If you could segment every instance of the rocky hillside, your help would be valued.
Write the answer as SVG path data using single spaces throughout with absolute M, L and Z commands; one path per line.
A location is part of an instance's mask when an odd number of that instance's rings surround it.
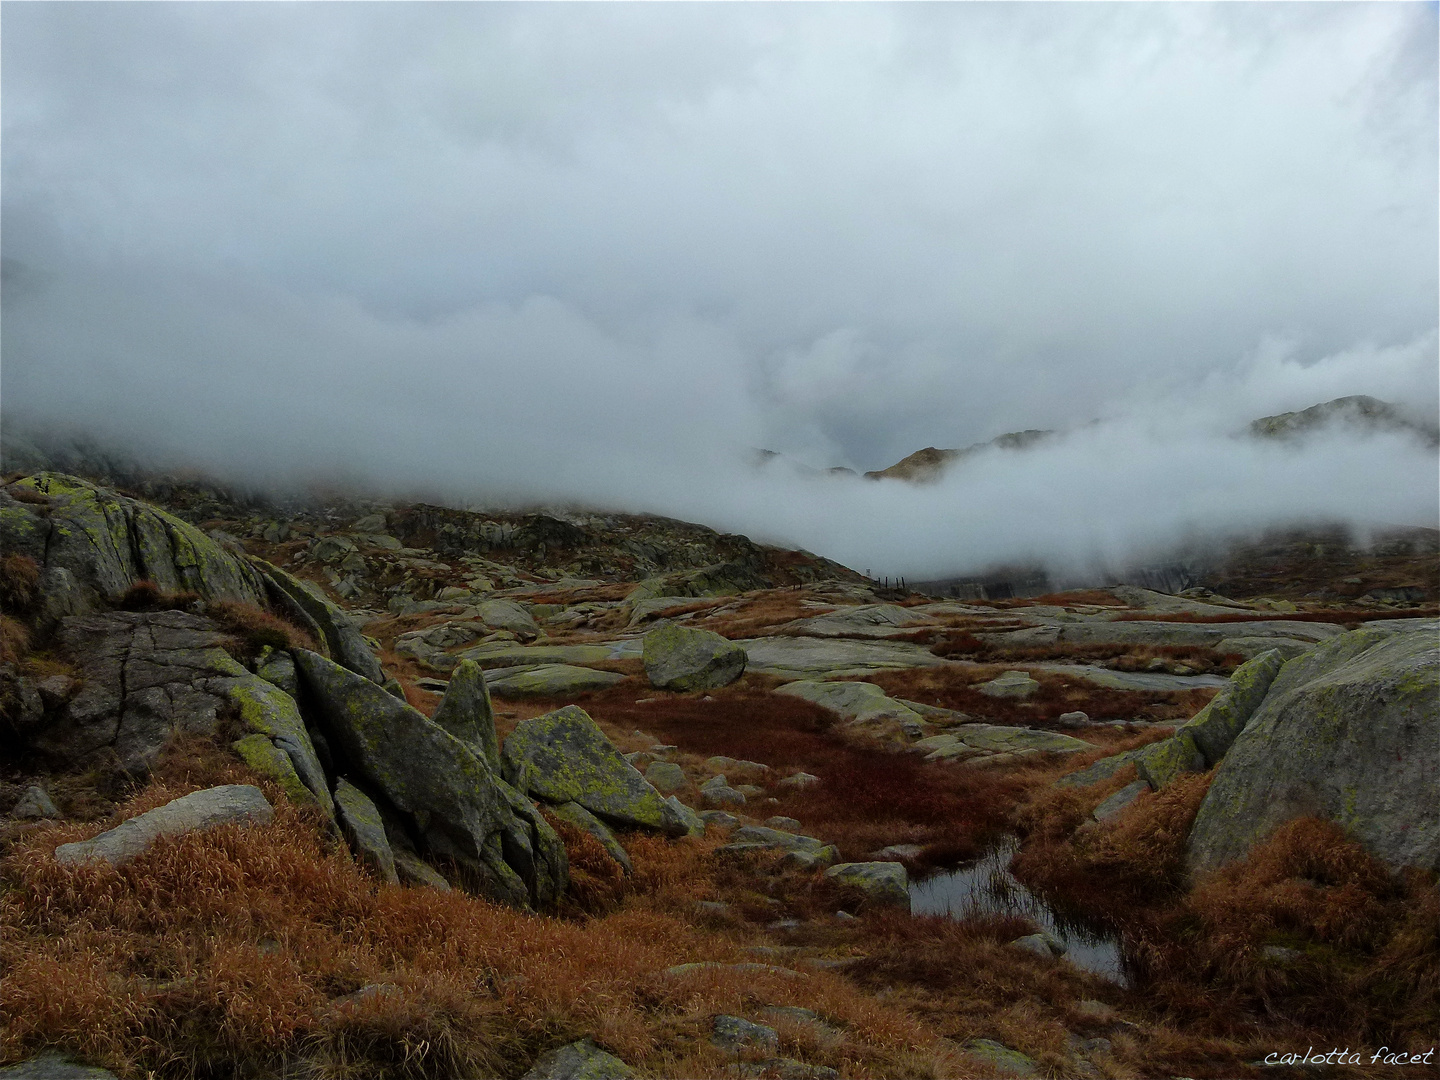
M 1115 588 L 988 603 L 877 596 L 870 584 L 825 561 L 662 519 L 479 512 L 337 499 L 279 507 L 195 483 L 129 478 L 178 512 L 70 474 L 9 475 L 0 494 L 0 1064 L 26 1061 L 14 1075 L 414 1077 L 1054 1075 L 1260 1075 L 1265 1047 L 1340 1039 L 1423 1051 L 1437 1004 L 1440 826 L 1430 798 L 1440 754 L 1440 611 L 1405 600 L 1363 604 L 1340 587 L 1304 601 Z

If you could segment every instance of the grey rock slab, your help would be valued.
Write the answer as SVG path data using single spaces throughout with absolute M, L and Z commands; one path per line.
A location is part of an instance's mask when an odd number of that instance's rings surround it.
M 880 638 L 910 632 L 909 628 L 931 621 L 929 616 L 912 609 L 890 604 L 877 604 L 840 608 L 830 613 L 792 622 L 785 626 L 786 632 L 815 637 L 869 637 Z
M 1221 759 L 1264 699 L 1285 660 L 1278 650 L 1270 650 L 1260 654 L 1237 668 L 1228 682 L 1213 699 L 1179 729 L 1176 735 L 1188 734 L 1203 755 L 1207 765 L 1213 765 Z
M 1299 816 L 1317 816 L 1336 821 L 1375 855 L 1392 865 L 1440 869 L 1440 800 L 1417 797 L 1417 793 L 1440 790 L 1440 638 L 1433 629 L 1393 630 L 1377 624 L 1352 631 L 1286 663 L 1224 758 L 1197 815 L 1189 840 L 1187 863 L 1192 872 L 1210 870 L 1240 857 L 1282 823 Z
M 1091 665 L 1076 665 L 1052 663 L 1031 664 L 1032 669 L 1039 672 L 1064 676 L 1109 689 L 1137 691 L 1160 691 L 1164 692 L 1223 686 L 1228 681 L 1224 676 L 1208 675 L 1177 675 L 1164 672 L 1131 672 L 1117 671 Z
M 765 820 L 764 825 L 772 829 L 783 830 L 794 833 L 803 827 L 800 821 L 791 817 L 780 815 L 776 815 Z
M 520 667 L 544 664 L 564 664 L 583 667 L 622 658 L 625 653 L 621 642 L 601 644 L 573 645 L 519 645 L 503 642 L 476 645 L 460 654 L 460 658 L 472 660 L 488 671 L 495 668 Z
M 523 638 L 533 638 L 539 635 L 539 629 L 530 612 L 519 604 L 513 601 L 500 599 L 486 600 L 477 606 L 479 618 L 490 628 L 508 630 Z
M 962 759 L 982 754 L 1014 753 L 1023 751 L 1069 753 L 1095 750 L 1095 745 L 1057 732 L 1009 726 L 972 723 L 957 726 L 944 733 L 922 739 L 915 743 L 915 749 L 927 752 L 927 760 Z
M 1290 637 L 1259 637 L 1237 636 L 1220 639 L 1213 647 L 1216 652 L 1223 654 L 1237 654 L 1248 660 L 1270 650 L 1278 650 L 1284 659 L 1290 659 L 1314 647 L 1316 642 Z
M 945 665 L 947 661 L 932 654 L 925 647 L 908 642 L 866 641 L 796 637 L 772 637 L 740 640 L 748 655 L 747 670 L 799 680 L 846 676 L 863 676 L 873 672 Z
M 773 692 L 800 698 L 832 711 L 854 723 L 865 723 L 889 720 L 917 725 L 923 723 L 922 717 L 908 706 L 887 696 L 879 686 L 867 682 L 800 680 L 780 686 Z
M 974 687 L 978 692 L 990 697 L 1024 699 L 1030 697 L 1041 685 L 1025 671 L 1017 670 L 1010 670 L 991 680 Z
M 265 824 L 273 819 L 273 810 L 261 791 L 252 785 L 223 785 L 192 793 L 128 820 L 120 825 L 89 840 L 61 845 L 55 851 L 55 859 L 63 865 L 74 865 L 90 861 L 101 861 L 118 866 L 142 854 L 162 837 L 177 836 L 226 824 Z
M 520 791 L 552 803 L 575 801 L 604 820 L 621 825 L 659 830 L 671 835 L 684 835 L 689 829 L 658 791 L 625 759 L 584 710 L 572 705 L 541 716 L 521 721 L 504 744 L 502 759 L 505 778 Z
M 343 778 L 338 781 L 334 793 L 336 819 L 355 856 L 368 865 L 387 883 L 398 884 L 399 880 L 393 855 L 380 814 L 372 800 L 363 792 Z
M 572 666 L 567 664 L 542 664 L 533 667 L 513 668 L 486 672 L 485 681 L 492 694 L 499 697 L 513 699 L 536 698 L 561 698 L 610 687 L 627 677 L 619 673 Z
M 1127 751 L 1102 759 L 1057 780 L 1055 786 L 1060 787 L 1082 787 L 1089 786 L 1110 778 L 1126 765 L 1132 763 L 1139 754 L 1140 749 Z
M 525 1073 L 521 1080 L 629 1080 L 636 1074 L 622 1060 L 601 1049 L 591 1039 L 587 1038 L 560 1047 L 542 1056 L 530 1070 Z

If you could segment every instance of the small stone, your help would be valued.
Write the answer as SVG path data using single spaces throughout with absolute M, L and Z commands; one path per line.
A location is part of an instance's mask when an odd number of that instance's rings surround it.
M 802 826 L 800 821 L 791 817 L 776 815 L 765 820 L 765 826 L 774 829 L 792 832 L 798 831 Z
M 677 791 L 686 785 L 687 779 L 682 768 L 674 763 L 656 760 L 651 762 L 645 771 L 645 778 L 660 792 L 668 794 Z
M 964 1051 L 1003 1076 L 1032 1077 L 1039 1075 L 1039 1068 L 1036 1062 L 1027 1056 L 994 1040 L 984 1039 L 972 1039 L 963 1044 Z
M 1005 671 L 1000 677 L 974 687 L 980 693 L 990 697 L 1024 699 L 1030 697 L 1041 685 L 1022 670 Z
M 1298 950 L 1282 946 L 1264 946 L 1263 953 L 1266 959 L 1279 963 L 1290 963 L 1303 958 L 1304 954 Z
M 908 875 L 903 865 L 897 862 L 867 862 L 863 863 L 842 863 L 831 867 L 824 872 L 824 877 L 840 885 L 859 890 L 868 899 L 880 903 L 902 905 L 909 909 Z
M 563 1046 L 546 1054 L 523 1076 L 521 1080 L 628 1080 L 635 1074 L 622 1060 L 602 1050 L 591 1039 L 587 1038 Z
M 740 824 L 740 819 L 726 811 L 713 809 L 700 812 L 700 816 L 707 827 L 712 826 L 720 828 L 734 828 Z
M 742 1018 L 723 1014 L 714 1017 L 714 1030 L 711 1041 L 720 1048 L 734 1052 L 749 1049 L 774 1050 L 778 1048 L 778 1036 L 773 1028 L 748 1021 Z
M 856 921 L 858 917 L 844 910 L 839 910 L 835 912 L 834 917 L 837 921 L 845 922 L 852 921 Z
M 1037 955 L 1047 959 L 1062 955 L 1067 951 L 1066 945 L 1059 939 L 1045 931 L 1025 936 L 1012 941 L 1011 945 L 1031 951 Z
M 11 811 L 12 816 L 21 819 L 60 819 L 62 815 L 44 789 L 37 785 L 31 785 L 24 793 Z
M 1089 721 L 1088 714 L 1082 711 L 1071 711 L 1063 714 L 1057 718 L 1056 723 L 1058 726 L 1070 728 L 1079 727 L 1087 725 Z
M 1142 794 L 1150 790 L 1149 784 L 1142 780 L 1137 780 L 1116 792 L 1101 802 L 1093 812 L 1094 820 L 1103 822 L 1117 815 L 1127 808 Z
M 779 781 L 779 786 L 797 789 L 805 789 L 821 782 L 820 777 L 801 771 L 793 774 Z

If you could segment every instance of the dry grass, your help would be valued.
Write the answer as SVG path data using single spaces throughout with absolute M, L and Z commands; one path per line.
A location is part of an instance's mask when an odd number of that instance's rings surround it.
M 257 656 L 267 647 L 276 650 L 299 648 L 315 651 L 319 648 L 309 632 L 280 616 L 245 602 L 233 600 L 211 601 L 206 607 L 206 614 L 239 641 L 246 657 Z
M 984 663 L 1035 663 L 1057 660 L 1080 663 L 1100 663 L 1119 671 L 1142 671 L 1163 666 L 1162 671 L 1183 664 L 1195 673 L 1231 674 L 1244 660 L 1244 656 L 1197 646 L 1159 646 L 1130 643 L 1102 643 L 1090 644 L 1056 643 L 1051 645 L 1007 646 L 979 638 L 969 631 L 961 630 L 940 635 L 929 650 L 935 655 L 946 658 L 965 658 Z
M 113 606 L 121 610 L 132 611 L 153 611 L 186 609 L 200 600 L 199 594 L 187 591 L 177 592 L 168 592 L 151 580 L 140 580 L 112 599 Z
M 795 620 L 824 614 L 833 609 L 802 604 L 805 594 L 803 590 L 778 590 L 748 596 L 740 609 L 704 621 L 704 627 L 732 640 L 760 636 L 769 629 Z
M 1431 606 L 1394 610 L 1322 610 L 1287 613 L 1255 611 L 1248 613 L 1206 615 L 1189 613 L 1156 614 L 1139 612 L 1120 614 L 1114 621 L 1145 621 L 1223 624 L 1262 621 L 1287 621 L 1333 623 L 1347 625 L 1376 620 L 1406 618 L 1434 618 L 1440 615 L 1440 607 Z
M 17 662 L 28 651 L 30 643 L 30 633 L 27 627 L 18 620 L 6 615 L 0 615 L 0 664 L 9 664 Z
M 18 614 L 25 613 L 31 609 L 39 597 L 38 585 L 41 574 L 40 566 L 34 559 L 26 555 L 12 552 L 0 559 L 0 609 Z

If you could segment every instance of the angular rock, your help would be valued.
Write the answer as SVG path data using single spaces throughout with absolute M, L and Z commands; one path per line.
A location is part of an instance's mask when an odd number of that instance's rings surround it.
M 1282 823 L 1300 816 L 1317 816 L 1337 822 L 1375 855 L 1392 865 L 1440 869 L 1440 801 L 1416 795 L 1440 790 L 1440 644 L 1436 629 L 1392 630 L 1380 623 L 1352 631 L 1286 663 L 1261 704 L 1225 756 L 1196 817 L 1186 854 L 1191 871 L 1207 871 L 1239 858 Z
M 370 644 L 347 613 L 313 586 L 268 563 L 255 559 L 262 571 L 269 596 L 290 613 L 297 613 L 310 623 L 325 650 L 334 661 L 378 684 L 383 684 L 386 677 Z
M 647 677 L 656 688 L 687 692 L 719 688 L 734 682 L 745 670 L 747 655 L 743 647 L 711 631 L 670 624 L 649 631 L 643 638 L 643 660 Z
M 746 805 L 747 800 L 744 793 L 729 785 L 724 773 L 712 778 L 700 787 L 701 796 L 707 807 L 716 808 L 727 806 L 737 807 Z
M 505 743 L 502 755 L 504 776 L 517 790 L 551 803 L 576 802 L 602 819 L 620 825 L 654 829 L 680 836 L 688 830 L 675 811 L 633 766 L 629 764 L 584 710 L 576 706 L 568 706 L 539 717 L 521 721 Z
M 1284 662 L 1281 652 L 1272 649 L 1259 655 L 1237 668 L 1227 685 L 1176 733 L 1187 732 L 1209 766 L 1216 764 L 1223 756 L 1263 700 Z
M 1093 816 L 1096 821 L 1103 822 L 1125 810 L 1142 794 L 1150 789 L 1150 785 L 1144 780 L 1137 780 L 1127 785 L 1104 800 L 1093 810 Z
M 287 651 L 271 650 L 266 646 L 267 651 L 256 665 L 255 674 L 293 697 L 297 692 L 298 684 L 293 660 Z
M 334 794 L 336 818 L 355 856 L 376 871 L 383 881 L 393 884 L 399 883 L 394 856 L 385 831 L 383 820 L 373 801 L 362 791 L 342 778 L 337 783 Z
M 493 897 L 518 906 L 551 904 L 568 884 L 568 866 L 562 842 L 531 804 L 493 772 L 479 753 L 372 681 L 312 652 L 294 651 L 303 691 L 325 728 L 328 742 L 350 770 L 398 809 L 412 816 L 432 853 L 453 859 L 478 880 L 479 887 Z
M 11 814 L 14 818 L 35 820 L 42 819 L 60 819 L 62 815 L 44 788 L 37 785 L 30 785 L 12 809 Z
M 1195 744 L 1191 735 L 1182 728 L 1173 736 L 1160 742 L 1154 743 L 1140 749 L 1133 760 L 1140 778 L 1148 783 L 1151 788 L 1159 790 L 1183 774 L 1203 771 L 1206 767 L 1205 757 Z
M 61 845 L 55 851 L 55 859 L 63 865 L 74 865 L 94 860 L 120 865 L 142 854 L 162 837 L 177 836 L 226 824 L 265 824 L 273 819 L 273 810 L 261 791 L 252 785 L 224 785 L 195 792 L 128 820 L 120 825 L 89 840 Z
M 267 735 L 253 733 L 233 742 L 230 747 L 260 776 L 273 782 L 294 802 L 318 805 L 318 801 L 300 779 L 289 756 L 275 745 Z
M 483 602 L 477 606 L 478 616 L 485 624 L 493 629 L 508 630 L 522 638 L 533 638 L 539 636 L 539 629 L 529 611 L 514 601 L 496 599 Z
M 434 888 L 443 892 L 451 891 L 451 886 L 447 879 L 415 853 L 404 848 L 392 845 L 392 852 L 396 873 L 402 883 L 410 886 Z
M 434 712 L 432 720 L 478 752 L 494 772 L 499 773 L 501 769 L 499 746 L 494 720 L 493 708 L 483 671 L 476 662 L 465 660 L 455 667 L 441 702 Z
M 685 827 L 687 835 L 691 837 L 699 837 L 704 835 L 707 822 L 699 813 L 679 801 L 674 795 L 670 795 L 665 800 Z
M 545 664 L 527 668 L 515 668 L 486 673 L 486 684 L 495 696 L 509 699 L 566 697 L 594 690 L 605 689 L 626 678 L 623 674 L 561 664 Z
M 1014 753 L 1028 751 L 1038 752 L 1067 753 L 1090 751 L 1096 749 L 1093 744 L 1056 732 L 1008 726 L 973 723 L 957 726 L 942 734 L 921 739 L 915 744 L 916 748 L 929 751 L 927 760 L 936 760 L 985 754 Z
M 908 887 L 908 876 L 904 866 L 897 862 L 862 862 L 858 863 L 841 863 L 827 869 L 823 875 L 826 879 L 860 892 L 869 900 L 877 903 L 903 905 L 908 909 L 910 902 Z
M 1110 778 L 1126 765 L 1132 763 L 1141 750 L 1136 749 L 1101 759 L 1087 767 L 1062 777 L 1054 785 L 1058 787 L 1081 787 L 1090 786 Z
M 1039 683 L 1022 670 L 1011 670 L 988 682 L 977 685 L 975 689 L 986 696 L 1000 698 L 1015 698 L 1022 699 L 1030 697 L 1039 687 Z
M 819 776 L 800 771 L 788 776 L 779 781 L 778 786 L 804 790 L 822 782 Z
M 1023 948 L 1047 959 L 1062 955 L 1067 951 L 1065 944 L 1058 938 L 1048 932 L 1043 931 L 1025 936 L 1014 940 L 1010 944 L 1017 947 Z
M 595 838 L 607 852 L 624 870 L 628 874 L 633 872 L 633 866 L 628 854 L 607 826 L 577 802 L 572 801 L 553 805 L 549 809 L 554 816 L 580 829 Z
M 622 1060 L 602 1050 L 589 1037 L 561 1047 L 545 1054 L 520 1080 L 630 1080 L 635 1074 Z
M 718 828 L 733 828 L 740 824 L 740 819 L 724 810 L 714 809 L 708 809 L 699 813 L 700 818 L 707 827 L 713 825 Z
M 270 755 L 265 755 L 273 771 L 267 772 L 261 762 L 257 744 L 254 761 L 247 757 L 254 767 L 277 781 L 294 801 L 315 803 L 329 817 L 333 812 L 333 803 L 315 746 L 293 697 L 270 682 L 257 676 L 243 675 L 229 684 L 227 695 L 247 729 L 270 740 L 276 750 L 284 754 L 292 767 L 287 774 L 282 762 Z M 290 779 L 292 775 L 303 787 L 298 789 Z

